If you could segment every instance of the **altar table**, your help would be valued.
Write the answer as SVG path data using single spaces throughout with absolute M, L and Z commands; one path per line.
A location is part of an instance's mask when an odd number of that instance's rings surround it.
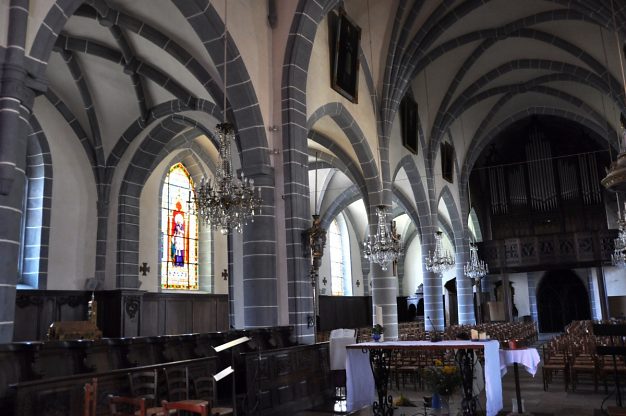
M 502 397 L 502 388 L 500 372 L 500 366 L 499 345 L 498 341 L 477 342 L 456 340 L 452 341 L 442 341 L 434 343 L 427 341 L 407 341 L 371 342 L 347 345 L 346 367 L 347 411 L 353 411 L 372 404 L 376 398 L 376 390 L 369 358 L 369 350 L 379 350 L 418 349 L 427 350 L 484 349 L 485 363 L 484 367 L 485 377 L 485 388 L 487 400 L 487 416 L 495 416 L 503 408 Z

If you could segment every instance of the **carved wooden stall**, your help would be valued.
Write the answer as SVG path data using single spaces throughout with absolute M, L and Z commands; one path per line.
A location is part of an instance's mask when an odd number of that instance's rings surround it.
M 290 414 L 322 404 L 332 395 L 332 385 L 330 377 L 328 342 L 310 345 L 273 350 L 269 350 L 258 354 L 253 352 L 244 354 L 246 382 L 247 389 L 245 397 L 245 414 L 262 416 Z
M 224 332 L 125 338 L 105 338 L 98 340 L 82 340 L 39 342 L 20 342 L 0 345 L 0 413 L 10 415 L 79 415 L 82 408 L 81 403 L 83 385 L 94 377 L 98 378 L 98 414 L 106 414 L 106 394 L 128 394 L 128 373 L 155 368 L 160 372 L 167 367 L 188 367 L 191 377 L 213 374 L 231 364 L 230 355 L 216 355 L 212 347 L 243 336 L 251 337 L 251 341 L 238 349 L 235 362 L 238 395 L 243 398 L 252 389 L 258 387 L 248 385 L 249 380 L 254 380 L 254 373 L 249 372 L 258 367 L 249 362 L 261 356 L 261 362 L 278 351 L 292 358 L 299 351 L 302 357 L 297 358 L 299 364 L 281 370 L 281 374 L 291 380 L 308 380 L 315 388 L 292 395 L 290 400 L 311 402 L 317 399 L 321 385 L 315 384 L 316 376 L 309 373 L 322 370 L 304 370 L 303 358 L 311 357 L 307 364 L 323 359 L 327 368 L 327 344 L 295 348 L 292 327 L 274 327 Z M 223 399 L 229 400 L 229 382 L 217 390 Z M 237 403 L 244 412 L 250 402 L 243 400 Z M 286 405 L 288 400 L 283 396 L 282 404 Z M 309 349 L 322 352 L 312 354 Z

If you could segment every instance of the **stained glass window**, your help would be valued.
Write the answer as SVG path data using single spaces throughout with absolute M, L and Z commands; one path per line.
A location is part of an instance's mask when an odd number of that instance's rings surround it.
M 331 222 L 329 229 L 329 236 L 331 268 L 331 294 L 337 296 L 341 296 L 344 294 L 343 287 L 344 274 L 343 273 L 343 253 L 341 233 L 337 220 L 336 219 Z
M 161 245 L 161 285 L 163 289 L 198 290 L 198 227 L 196 215 L 189 212 L 188 205 L 194 188 L 192 179 L 186 169 L 180 162 L 171 167 L 165 179 L 162 192 L 161 203 Z

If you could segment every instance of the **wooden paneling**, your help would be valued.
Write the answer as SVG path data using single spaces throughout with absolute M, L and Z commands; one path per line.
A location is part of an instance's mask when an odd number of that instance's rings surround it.
M 321 343 L 312 345 L 303 346 L 245 354 L 245 368 L 247 379 L 246 404 L 247 402 L 246 414 L 252 414 L 262 416 L 292 414 L 300 410 L 310 408 L 325 402 L 329 399 L 332 393 L 330 378 L 328 343 Z
M 371 297 L 359 296 L 320 296 L 319 299 L 320 330 L 325 331 L 331 330 L 337 328 L 357 328 L 371 326 L 372 320 L 372 316 Z
M 229 330 L 228 300 L 227 295 L 169 293 L 151 293 L 129 290 L 95 291 L 98 308 L 98 326 L 104 337 L 127 337 L 209 332 Z M 66 291 L 20 290 L 17 295 L 15 311 L 14 341 L 24 341 L 45 340 L 48 328 L 53 321 L 87 320 L 87 303 L 92 295 L 89 291 Z
M 600 230 L 602 231 L 550 234 L 507 239 L 501 240 L 490 240 L 479 243 L 479 257 L 488 263 L 490 271 L 494 273 L 505 272 L 519 272 L 537 270 L 548 270 L 556 267 L 561 268 L 594 267 L 601 263 L 608 264 L 613 250 L 612 242 L 617 236 L 617 230 Z

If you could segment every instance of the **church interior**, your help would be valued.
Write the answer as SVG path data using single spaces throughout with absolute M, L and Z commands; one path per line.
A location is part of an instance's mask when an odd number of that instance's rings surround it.
M 294 415 L 341 398 L 348 406 L 321 414 L 395 414 L 403 414 L 395 401 L 405 387 L 419 392 L 418 414 L 457 414 L 457 410 L 438 408 L 423 396 L 437 392 L 427 374 L 440 363 L 462 374 L 454 385 L 460 414 L 490 416 L 520 408 L 517 360 L 502 381 L 487 377 L 491 355 L 533 350 L 542 358 L 529 377 L 520 364 L 522 391 L 533 388 L 553 405 L 571 400 L 592 413 L 621 414 L 620 378 L 626 371 L 626 1 L 613 0 L 0 0 L 0 410 L 8 415 L 165 415 L 180 409 L 196 414 Z M 351 347 L 338 347 L 340 330 L 350 330 L 347 344 L 368 344 L 372 394 L 363 407 L 350 407 L 355 395 L 349 367 Z M 465 383 L 469 369 L 484 368 L 485 392 Z M 534 414 L 560 414 L 540 400 L 527 402 Z M 476 359 L 462 365 L 458 350 Z

